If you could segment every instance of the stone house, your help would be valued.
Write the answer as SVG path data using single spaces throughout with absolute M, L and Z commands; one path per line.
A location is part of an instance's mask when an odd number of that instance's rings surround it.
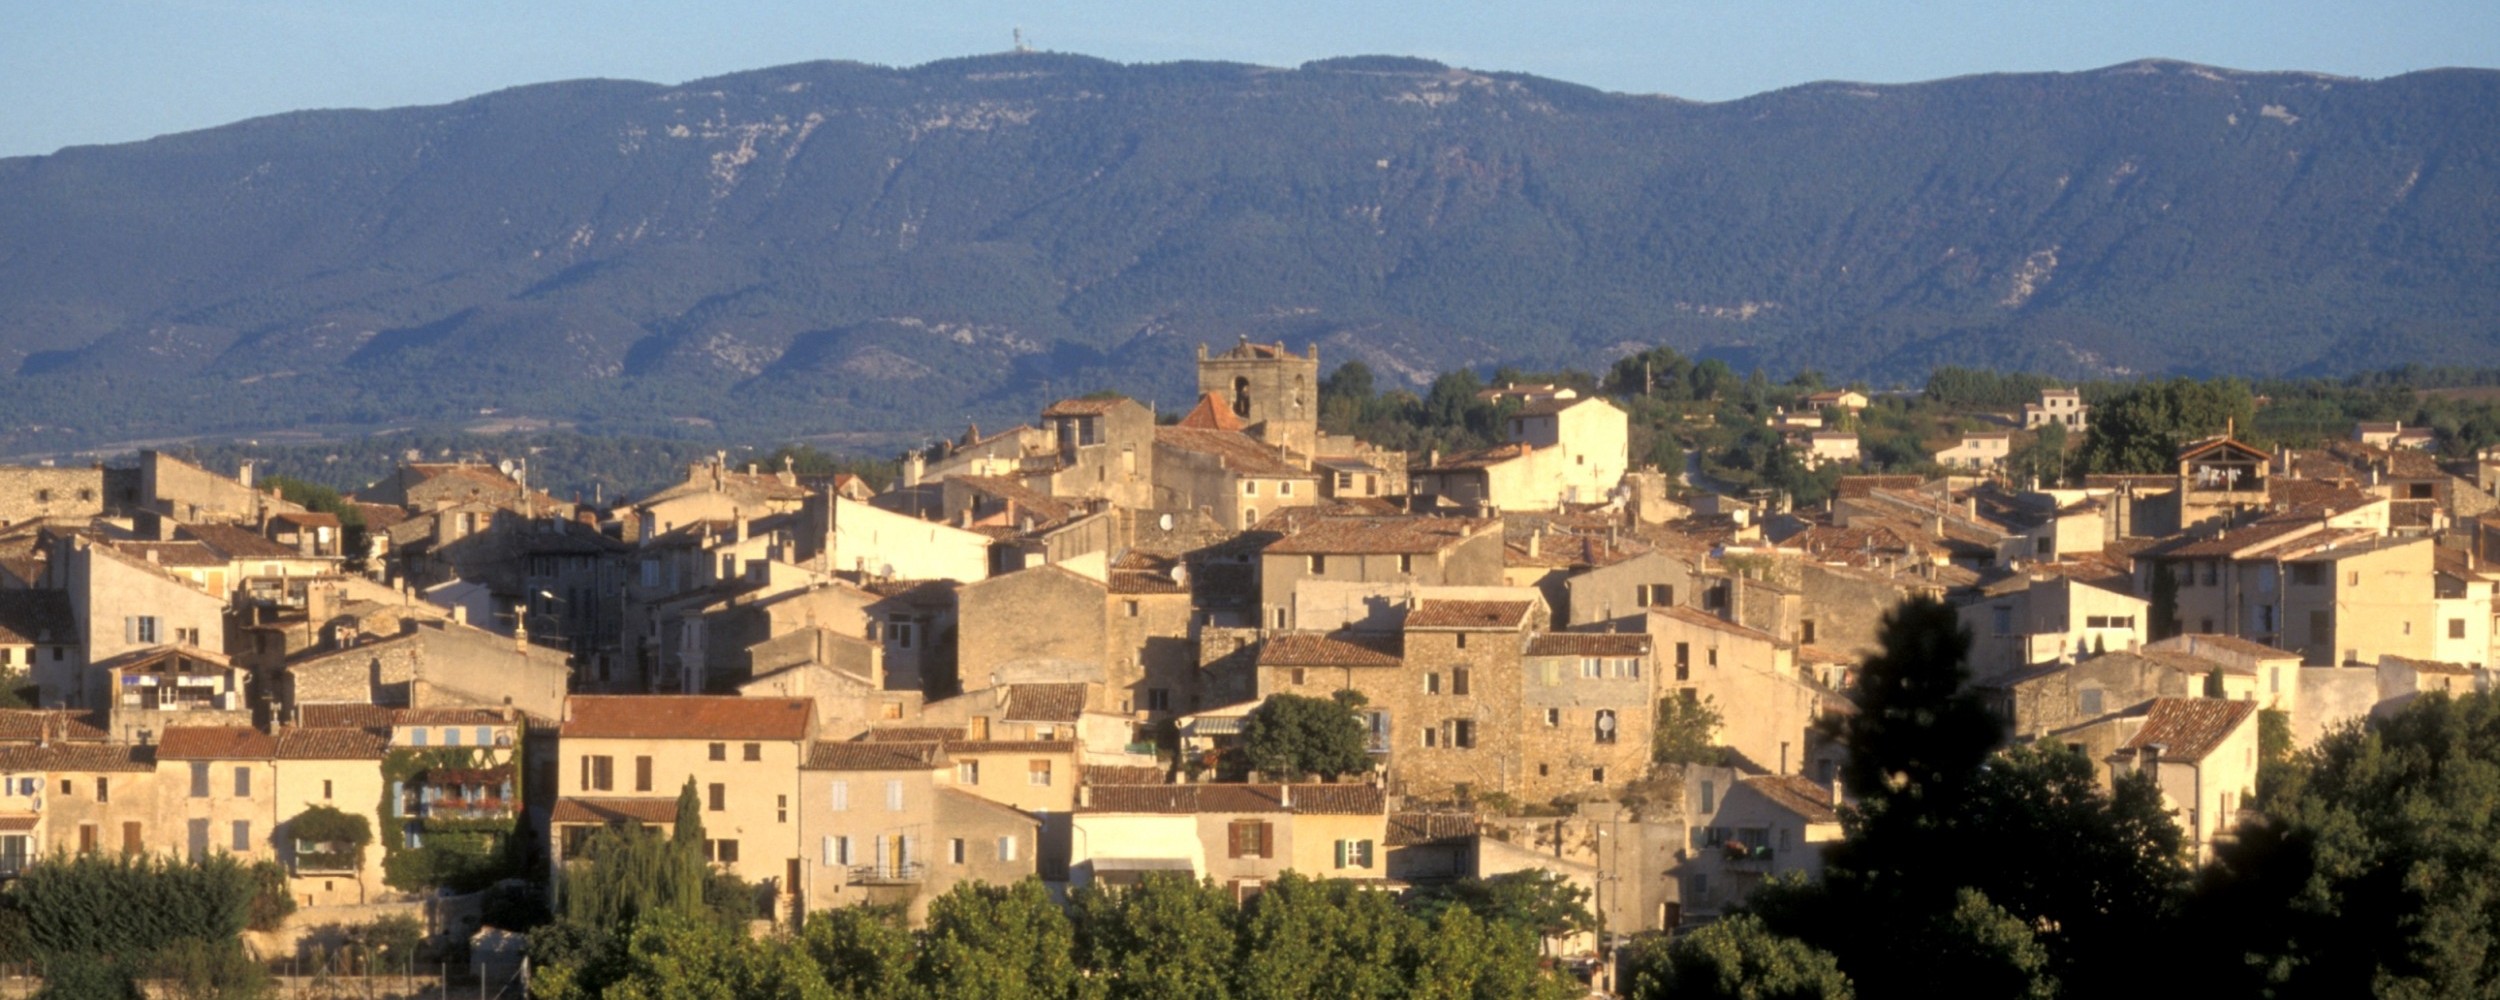
M 1151 507 L 1155 493 L 1156 423 L 1153 412 L 1133 399 L 1119 397 L 1104 399 L 1064 399 L 1049 405 L 1042 413 L 1042 428 L 1055 445 L 1056 467 L 1045 473 L 1028 469 L 1024 478 L 1027 485 L 1051 496 L 1097 498 L 1125 508 Z
M 148 825 L 158 839 L 155 848 L 193 861 L 217 853 L 232 854 L 245 861 L 275 860 L 276 794 L 273 766 L 277 742 L 270 734 L 247 726 L 188 727 L 176 726 L 159 733 L 155 747 L 157 806 L 157 821 Z
M 1816 411 L 1827 411 L 1836 409 L 1851 412 L 1864 410 L 1871 402 L 1863 392 L 1844 388 L 1814 392 L 1804 397 L 1803 404 L 1804 408 Z
M 1157 509 L 1205 509 L 1220 523 L 1244 531 L 1278 510 L 1312 506 L 1323 501 L 1318 475 L 1279 448 L 1240 431 L 1176 425 L 1154 428 L 1154 489 L 1151 505 Z
M 45 521 L 62 521 L 82 524 L 105 513 L 106 501 L 103 468 L 95 467 L 11 466 L 0 466 L 0 525 Z
M 1655 665 L 1651 636 L 1637 633 L 1543 633 L 1528 640 L 1520 697 L 1527 710 L 1518 738 L 1524 769 L 1518 795 L 1524 801 L 1545 801 L 1567 795 L 1612 790 L 1646 775 L 1652 751 Z
M 84 670 L 86 659 L 79 638 L 78 620 L 67 594 L 59 590 L 0 590 L 0 674 L 18 674 L 21 684 L 31 684 L 36 690 L 32 703 L 43 706 L 66 706 L 85 689 Z
M 1548 626 L 1542 601 L 1474 601 L 1426 600 L 1406 615 L 1400 677 L 1381 690 L 1364 692 L 1372 705 L 1388 714 L 1390 783 L 1404 794 L 1429 799 L 1497 792 L 1516 796 L 1525 790 L 1531 770 L 1522 741 L 1529 709 L 1521 702 L 1527 649 L 1533 634 Z
M 2132 651 L 2148 640 L 2149 603 L 2144 599 L 2064 576 L 2018 576 L 1988 587 L 1956 609 L 1964 628 L 1973 634 L 1969 662 L 1973 678 L 1984 679 L 2040 663 L 2073 659 L 2101 652 Z
M 1105 589 L 1106 655 L 1104 708 L 1125 713 L 1141 713 L 1148 720 L 1171 718 L 1198 694 L 1196 638 L 1200 622 L 1194 606 L 1188 572 L 1180 560 L 1133 549 L 1112 565 Z
M 1331 628 L 1370 618 L 1383 627 L 1394 629 L 1397 606 L 1418 587 L 1497 587 L 1503 585 L 1504 553 L 1501 524 L 1498 519 L 1397 516 L 1324 516 L 1311 519 L 1257 553 L 1261 623 L 1273 629 Z M 1325 620 L 1302 621 L 1302 589 L 1330 585 L 1345 593 L 1336 597 L 1357 603 L 1361 613 L 1333 607 Z
M 302 841 L 291 829 L 292 822 L 310 808 L 325 807 L 372 820 L 385 797 L 381 763 L 390 746 L 389 737 L 368 728 L 293 728 L 276 731 L 271 765 L 277 826 L 274 840 L 277 860 L 288 869 L 290 894 L 303 906 L 362 904 L 383 892 L 383 848 L 379 834 L 360 852 L 348 852 L 327 843 Z
M 807 759 L 817 731 L 813 702 L 803 699 L 757 699 L 695 695 L 582 696 L 566 698 L 557 735 L 558 762 L 552 860 L 558 867 L 576 855 L 590 830 L 629 818 L 661 817 L 660 826 L 673 821 L 679 791 L 691 781 L 703 808 L 707 860 L 753 883 L 770 885 L 784 903 L 797 888 L 803 857 L 794 808 L 800 791 L 799 768 Z
M 2164 801 L 2185 834 L 2186 846 L 2200 863 L 2211 858 L 2215 841 L 2229 837 L 2254 790 L 2257 773 L 2257 743 L 2256 704 L 2246 701 L 2199 698 L 2161 698 L 2150 705 L 2141 727 L 2107 758 L 2112 778 L 2133 772 L 2153 775 Z
M 1792 873 L 1814 881 L 1822 876 L 1825 846 L 1842 840 L 1836 787 L 1795 775 L 1761 775 L 1724 767 L 1690 767 L 1685 770 L 1682 807 L 1688 842 L 1668 876 L 1678 886 L 1682 921 L 1713 917 L 1746 898 L 1767 879 Z
M 259 524 L 275 512 L 301 512 L 304 508 L 276 496 L 274 490 L 258 490 L 251 463 L 243 464 L 235 477 L 224 476 L 156 450 L 139 451 L 137 495 L 131 507 L 188 523 L 230 523 Z
M 2071 389 L 2042 389 L 2039 403 L 2026 403 L 2023 407 L 2023 425 L 2027 430 L 2052 425 L 2064 427 L 2070 434 L 2079 434 L 2088 429 L 2089 406 L 2084 403 L 2079 391 Z
M 159 561 L 81 536 L 69 536 L 57 547 L 50 575 L 67 596 L 88 663 L 102 662 L 129 652 L 165 645 L 185 645 L 220 655 L 226 651 L 226 600 L 188 575 L 180 575 Z M 110 701 L 102 676 L 91 669 L 81 669 L 82 683 L 60 688 L 61 701 L 47 704 L 62 707 L 104 708 Z
M 902 904 L 914 924 L 925 919 L 928 902 L 966 881 L 1006 885 L 1036 873 L 1040 826 L 1034 817 L 951 787 L 955 766 L 936 743 L 878 742 L 817 742 L 801 767 L 802 803 L 799 822 L 802 841 L 813 847 L 801 867 L 798 883 L 808 911 L 862 903 Z
M 1387 798 L 1378 786 L 1365 784 L 1202 784 L 1194 785 L 1084 785 L 1073 818 L 1071 884 L 1129 885 L 1152 872 L 1168 872 L 1229 887 L 1237 900 L 1245 900 L 1286 870 L 1318 878 L 1381 880 L 1386 874 Z
M 1933 459 L 1939 465 L 1949 469 L 1972 470 L 1994 470 L 2000 468 L 2010 453 L 2010 434 L 2003 432 L 1970 432 L 1962 435 L 1957 444 L 1933 452 Z
M 1660 549 L 1572 575 L 1563 584 L 1568 596 L 1565 606 L 1565 625 L 1576 628 L 1610 624 L 1635 628 L 1649 608 L 1700 604 L 1704 591 L 1723 580 L 1698 569 L 1690 558 Z
M 291 707 L 319 704 L 362 704 L 412 708 L 506 706 L 546 720 L 560 716 L 571 673 L 564 653 L 452 623 L 416 621 L 398 636 L 360 637 L 352 644 L 315 650 L 288 661 L 275 688 L 280 702 Z
M 106 690 L 113 692 L 105 711 L 106 729 L 116 741 L 145 743 L 154 734 L 176 726 L 199 727 L 250 726 L 254 715 L 246 694 L 251 675 L 220 655 L 185 646 L 168 645 L 126 653 L 94 664 L 89 670 L 101 677 Z
M 13 877 L 34 860 L 61 853 L 110 852 L 131 855 L 164 850 L 154 748 L 104 742 L 103 732 L 48 713 L 13 713 L 0 723 L 8 741 L 0 744 L 0 877 Z M 26 724 L 45 735 L 36 739 Z
M 1713 703 L 1723 719 L 1717 741 L 1778 774 L 1801 768 L 1820 746 L 1810 731 L 1822 714 L 1840 708 L 1840 696 L 1804 677 L 1797 665 L 1795 648 L 1771 635 L 1689 607 L 1651 608 L 1645 629 L 1656 645 L 1658 695 Z
M 1031 682 L 1105 682 L 1109 656 L 1106 617 L 1108 587 L 1103 583 L 1057 566 L 1042 566 L 966 584 L 957 592 L 958 672 L 961 690 Z
M 743 697 L 811 699 L 815 704 L 822 738 L 850 739 L 873 725 L 894 724 L 918 715 L 924 695 L 917 690 L 889 690 L 885 684 L 882 649 L 877 643 L 815 627 L 806 627 L 750 647 L 752 679 L 739 685 L 736 692 Z
M 1505 444 L 1443 458 L 1430 455 L 1424 466 L 1411 470 L 1412 491 L 1470 511 L 1551 510 L 1566 504 L 1604 502 L 1621 482 L 1628 466 L 1628 417 L 1609 401 L 1592 396 L 1533 400 L 1510 414 L 1504 424 Z

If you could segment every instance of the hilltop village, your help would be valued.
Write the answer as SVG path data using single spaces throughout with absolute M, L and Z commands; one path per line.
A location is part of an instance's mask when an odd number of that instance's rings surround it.
M 1887 611 L 1915 596 L 1950 602 L 1971 636 L 1971 676 L 2012 740 L 2079 749 L 2103 781 L 2148 773 L 2196 858 L 2230 835 L 2256 781 L 2261 715 L 2280 719 L 2296 745 L 2427 692 L 2479 690 L 2494 656 L 2495 465 L 2443 466 L 2418 430 L 2366 425 L 2327 449 L 2271 451 L 2222 434 L 2182 448 L 2172 472 L 2019 485 L 2002 468 L 2015 427 L 2091 427 L 2078 394 L 2049 390 L 1998 433 L 1971 433 L 1934 456 L 1951 476 L 1848 475 L 1816 510 L 1695 489 L 1684 470 L 1636 467 L 1616 403 L 1556 385 L 1497 385 L 1504 443 L 1468 453 L 1401 454 L 1319 428 L 1317 351 L 1249 343 L 1197 354 L 1198 399 L 1177 420 L 1118 395 L 1064 399 L 1010 430 L 978 430 L 908 459 L 897 483 L 702 462 L 674 486 L 608 509 L 555 499 L 508 466 L 412 462 L 349 497 L 362 531 L 255 482 L 253 468 L 209 470 L 155 451 L 124 467 L 0 469 L 0 656 L 27 707 L 0 711 L 0 878 L 65 853 L 228 855 L 279 865 L 296 906 L 315 912 L 551 878 L 603 827 L 671 824 L 688 789 L 701 808 L 707 862 L 755 892 L 758 917 L 782 923 L 857 903 L 899 904 L 913 919 L 959 882 L 1129 885 L 1152 873 L 1187 873 L 1247 898 L 1286 871 L 1394 890 L 1543 869 L 1592 891 L 1597 936 L 1705 922 L 1775 875 L 1820 872 L 1819 845 L 1841 838 L 1841 754 L 1823 724 L 1857 711 L 1848 691 Z M 1260 773 L 1241 754 L 1244 730 L 1271 700 L 1347 693 L 1367 738 L 1370 767 L 1328 778 Z M 1813 464 L 1856 465 L 1855 437 L 1827 429 L 1869 399 L 1838 389 L 1801 397 L 1781 422 Z M 427 909 L 449 939 L 481 931 L 477 910 Z

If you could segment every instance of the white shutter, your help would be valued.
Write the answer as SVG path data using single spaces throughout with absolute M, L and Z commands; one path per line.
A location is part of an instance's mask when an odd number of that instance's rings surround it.
M 836 839 L 831 836 L 825 836 L 822 843 L 823 851 L 823 865 L 832 866 L 840 863 L 836 851 Z
M 830 808 L 834 811 L 848 811 L 848 781 L 843 779 L 835 779 L 830 784 Z

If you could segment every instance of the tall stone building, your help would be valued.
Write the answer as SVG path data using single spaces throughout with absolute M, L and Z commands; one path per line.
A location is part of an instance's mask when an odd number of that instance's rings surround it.
M 1199 395 L 1214 394 L 1228 405 L 1249 433 L 1272 445 L 1280 445 L 1304 456 L 1316 454 L 1318 434 L 1318 350 L 1313 344 L 1306 356 L 1293 354 L 1281 344 L 1253 344 L 1245 337 L 1235 348 L 1212 357 L 1202 343 L 1197 361 Z

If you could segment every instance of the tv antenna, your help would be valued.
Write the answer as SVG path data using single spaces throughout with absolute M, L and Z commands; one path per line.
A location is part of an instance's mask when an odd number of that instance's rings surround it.
M 1013 41 L 1013 51 L 1020 53 L 1030 53 L 1032 49 L 1025 39 L 1021 27 L 1012 29 Z

